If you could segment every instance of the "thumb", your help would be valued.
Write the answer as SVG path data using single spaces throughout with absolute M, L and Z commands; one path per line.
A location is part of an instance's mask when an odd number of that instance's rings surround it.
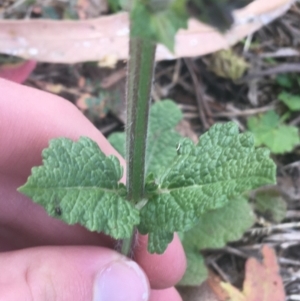
M 121 300 L 142 301 L 148 301 L 150 293 L 148 281 L 145 274 L 137 264 L 114 251 L 105 248 L 95 247 L 41 247 L 4 253 L 0 253 L 0 301 L 31 300 L 35 300 L 44 301 L 48 300 L 55 301 L 117 301 Z

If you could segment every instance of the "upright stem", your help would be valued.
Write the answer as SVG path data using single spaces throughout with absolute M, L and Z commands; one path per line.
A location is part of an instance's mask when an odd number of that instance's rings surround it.
M 130 40 L 130 56 L 128 70 L 127 95 L 127 117 L 126 140 L 127 183 L 128 199 L 135 204 L 143 198 L 144 189 L 145 167 L 145 159 L 146 143 L 148 124 L 148 119 L 150 103 L 150 96 L 153 77 L 155 46 L 153 42 L 139 38 L 133 37 Z
M 145 172 L 145 162 L 146 144 L 148 125 L 148 117 L 149 113 L 151 89 L 153 77 L 155 50 L 156 48 L 154 43 L 137 37 L 130 37 L 130 48 L 127 81 L 127 114 L 126 137 L 126 144 L 127 184 L 127 193 L 128 199 L 131 203 L 135 204 L 142 200 L 144 192 Z M 130 238 L 123 240 L 121 252 L 125 255 L 129 256 L 134 239 L 136 230 L 134 229 Z

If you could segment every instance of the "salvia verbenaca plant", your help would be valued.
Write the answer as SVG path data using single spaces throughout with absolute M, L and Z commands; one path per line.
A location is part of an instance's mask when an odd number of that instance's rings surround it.
M 119 146 L 119 151 L 126 156 L 126 185 L 120 182 L 124 171 L 115 156 L 105 156 L 96 143 L 87 137 L 82 137 L 76 142 L 66 138 L 51 139 L 48 148 L 43 151 L 43 165 L 32 169 L 32 173 L 25 184 L 17 190 L 28 196 L 35 202 L 43 206 L 48 214 L 71 224 L 79 223 L 91 231 L 103 232 L 122 242 L 121 252 L 126 255 L 131 254 L 135 233 L 148 234 L 148 250 L 152 253 L 163 253 L 173 238 L 174 232 L 189 232 L 182 234 L 184 246 L 190 246 L 191 236 L 190 231 L 202 231 L 196 226 L 205 225 L 203 221 L 223 207 L 231 214 L 236 205 L 247 210 L 247 205 L 241 196 L 246 191 L 275 182 L 275 165 L 269 157 L 269 151 L 263 148 L 255 149 L 252 134 L 239 132 L 237 125 L 231 122 L 224 124 L 216 124 L 206 133 L 202 135 L 196 145 L 188 138 L 183 139 L 175 132 L 174 127 L 182 117 L 180 111 L 175 104 L 167 100 L 153 107 L 149 124 L 150 95 L 153 76 L 155 49 L 157 43 L 161 43 L 173 51 L 175 34 L 179 28 L 185 28 L 190 14 L 215 26 L 224 31 L 232 24 L 231 10 L 247 4 L 248 0 L 139 0 L 108 0 L 113 10 L 126 9 L 130 15 L 130 38 L 127 86 L 127 116 L 126 137 L 118 135 Z M 164 123 L 155 122 L 155 118 L 160 118 Z M 194 254 L 188 252 L 188 260 Z M 197 248 L 193 245 L 190 250 Z

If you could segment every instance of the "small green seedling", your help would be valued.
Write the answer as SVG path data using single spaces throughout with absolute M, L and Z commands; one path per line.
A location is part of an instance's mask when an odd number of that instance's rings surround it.
M 265 145 L 275 154 L 281 154 L 292 151 L 300 142 L 299 129 L 295 126 L 285 124 L 284 121 L 290 117 L 292 113 L 300 110 L 300 96 L 283 90 L 278 96 L 278 100 L 282 102 L 287 109 L 286 113 L 280 116 L 273 110 L 267 112 L 258 116 L 253 116 L 248 119 L 248 129 L 254 134 L 256 146 Z M 292 90 L 299 90 L 299 77 L 295 75 L 289 75 L 283 74 L 277 76 L 276 81 L 281 88 Z
M 291 111 L 299 111 L 300 109 L 300 95 L 297 95 L 283 91 L 278 95 L 278 99 L 284 103 L 288 108 Z
M 215 224 L 221 223 L 218 216 L 213 219 L 213 213 L 223 207 L 222 213 L 230 215 L 235 209 L 243 212 L 247 205 L 240 196 L 245 191 L 275 182 L 275 165 L 269 157 L 269 151 L 263 148 L 255 149 L 253 135 L 248 133 L 241 134 L 235 123 L 216 124 L 206 133 L 202 135 L 196 145 L 190 139 L 181 139 L 174 129 L 181 117 L 181 112 L 172 101 L 162 101 L 151 108 L 149 128 L 148 122 L 151 86 L 153 75 L 155 48 L 156 42 L 161 42 L 171 49 L 174 45 L 174 35 L 179 28 L 187 23 L 188 12 L 186 5 L 198 8 L 197 12 L 205 19 L 213 18 L 212 7 L 221 17 L 221 29 L 229 26 L 232 20 L 230 12 L 235 5 L 233 0 L 228 7 L 226 1 L 198 1 L 174 0 L 123 1 L 110 0 L 116 9 L 122 4 L 130 8 L 131 29 L 130 52 L 127 92 L 127 116 L 126 137 L 120 145 L 119 151 L 126 155 L 126 185 L 119 182 L 123 175 L 123 170 L 117 158 L 113 156 L 105 156 L 96 143 L 86 137 L 82 137 L 76 142 L 63 138 L 51 140 L 48 148 L 43 151 L 43 165 L 32 169 L 32 174 L 19 190 L 43 206 L 49 214 L 70 224 L 79 223 L 91 231 L 103 232 L 123 242 L 121 252 L 129 255 L 133 246 L 134 233 L 149 234 L 148 249 L 151 253 L 163 253 L 173 238 L 174 232 L 187 232 L 199 224 L 200 230 L 210 226 L 205 221 L 212 219 Z M 188 244 L 188 232 L 183 237 L 184 246 Z M 237 237 L 232 233 L 228 239 Z M 156 123 L 154 118 L 164 122 Z
M 268 111 L 268 112 L 257 117 L 250 117 L 248 120 L 248 126 L 249 130 L 253 133 L 255 138 L 255 142 L 257 146 L 264 145 L 270 149 L 272 153 L 276 154 L 280 154 L 291 151 L 295 148 L 294 147 L 300 143 L 299 131 L 297 127 L 284 124 L 283 119 L 273 110 Z

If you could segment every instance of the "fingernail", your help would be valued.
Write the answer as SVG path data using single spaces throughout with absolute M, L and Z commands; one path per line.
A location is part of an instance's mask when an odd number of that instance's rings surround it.
M 149 298 L 149 290 L 150 292 L 148 281 L 144 273 L 141 269 L 135 262 L 126 260 L 119 261 L 113 262 L 106 266 L 95 278 L 94 295 L 93 301 L 147 301 Z

